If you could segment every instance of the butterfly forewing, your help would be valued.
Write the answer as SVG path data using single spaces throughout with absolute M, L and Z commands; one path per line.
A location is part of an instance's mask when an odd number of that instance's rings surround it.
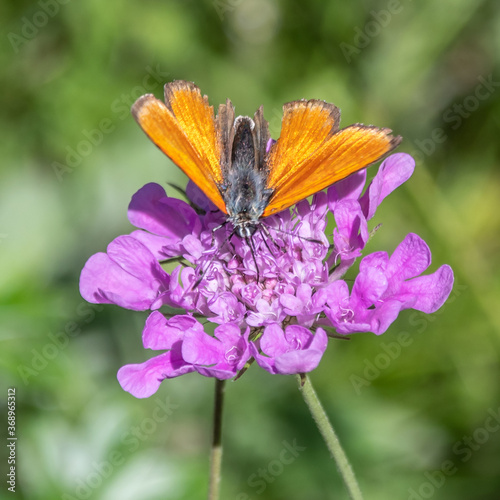
M 294 176 L 311 153 L 318 150 L 323 143 L 337 130 L 340 114 L 338 109 L 333 105 L 317 100 L 308 101 L 294 101 L 283 106 L 284 113 L 280 138 L 273 146 L 268 156 L 267 163 L 269 171 L 268 185 L 272 188 L 277 187 L 287 179 Z
M 192 83 L 181 81 L 176 81 L 165 86 L 165 92 L 166 104 L 156 98 L 151 94 L 144 95 L 136 101 L 132 108 L 133 115 L 143 130 L 158 147 L 196 184 L 219 209 L 226 213 L 226 208 L 218 187 L 223 182 L 220 164 L 221 155 L 219 141 L 217 140 L 213 108 L 209 105 L 206 97 L 202 97 L 199 89 Z
M 325 116 L 325 110 L 317 111 L 317 101 L 313 101 L 312 110 L 301 101 L 297 101 L 286 106 L 280 138 L 271 150 L 268 159 L 269 177 L 267 186 L 275 191 L 263 214 L 264 217 L 283 210 L 303 199 L 319 191 L 382 158 L 400 143 L 401 138 L 390 136 L 390 130 L 357 124 L 338 131 L 338 124 L 340 116 L 337 108 L 332 107 L 329 116 Z

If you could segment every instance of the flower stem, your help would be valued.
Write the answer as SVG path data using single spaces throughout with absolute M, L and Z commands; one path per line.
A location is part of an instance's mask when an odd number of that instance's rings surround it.
M 336 463 L 348 491 L 349 495 L 352 500 L 362 500 L 362 494 L 350 464 L 344 451 L 341 446 L 338 438 L 327 416 L 307 375 L 301 373 L 297 378 L 302 395 L 309 409 L 328 448 Z
M 220 491 L 221 468 L 222 462 L 222 442 L 221 438 L 222 434 L 222 417 L 225 381 L 216 379 L 215 382 L 215 394 L 213 420 L 213 430 L 212 445 L 210 457 L 210 474 L 208 500 L 218 500 Z

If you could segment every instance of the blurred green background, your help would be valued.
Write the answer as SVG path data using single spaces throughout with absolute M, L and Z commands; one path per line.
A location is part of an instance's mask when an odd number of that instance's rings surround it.
M 0 253 L 2 429 L 6 429 L 6 387 L 17 388 L 17 497 L 33 500 L 74 499 L 193 499 L 206 497 L 213 381 L 193 374 L 163 383 L 156 396 L 140 401 L 121 390 L 115 375 L 120 366 L 149 358 L 141 346 L 141 331 L 147 314 L 85 304 L 78 291 L 78 278 L 85 261 L 118 235 L 132 231 L 125 214 L 131 195 L 147 182 L 186 182 L 177 169 L 150 143 L 129 114 L 130 103 L 146 91 L 161 96 L 163 83 L 176 79 L 194 80 L 215 106 L 230 96 L 239 114 L 251 114 L 262 103 L 274 137 L 279 135 L 282 103 L 299 98 L 320 98 L 342 107 L 344 125 L 361 121 L 391 128 L 405 139 L 399 150 L 414 154 L 418 165 L 412 178 L 382 203 L 372 224 L 384 223 L 366 249 L 392 251 L 408 232 L 416 232 L 428 242 L 433 253 L 432 271 L 445 262 L 452 266 L 457 280 L 451 298 L 438 313 L 428 316 L 406 310 L 385 335 L 358 334 L 348 342 L 332 342 L 312 380 L 350 457 L 367 500 L 410 499 L 500 499 L 500 301 L 499 258 L 500 6 L 496 0 L 390 0 L 351 2 L 280 0 L 146 1 L 42 0 L 1 2 L 0 93 Z M 272 376 L 254 366 L 240 381 L 228 384 L 225 413 L 222 499 L 346 499 L 346 493 L 292 378 Z M 280 463 L 280 452 L 294 444 L 301 448 L 292 463 Z M 407 331 L 412 341 L 403 345 L 399 337 Z M 10 498 L 4 481 L 0 497 Z

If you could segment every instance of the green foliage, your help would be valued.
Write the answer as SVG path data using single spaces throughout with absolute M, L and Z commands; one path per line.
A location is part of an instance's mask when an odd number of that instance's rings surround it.
M 194 374 L 164 383 L 155 397 L 138 401 L 122 391 L 114 376 L 121 365 L 147 359 L 139 339 L 146 314 L 87 305 L 78 294 L 78 277 L 85 260 L 119 234 L 131 231 L 125 212 L 131 195 L 146 182 L 186 182 L 178 169 L 150 144 L 129 115 L 130 103 L 146 91 L 160 96 L 164 82 L 174 79 L 194 80 L 215 106 L 230 96 L 240 114 L 250 114 L 262 103 L 274 137 L 278 137 L 282 103 L 299 98 L 320 98 L 342 107 L 344 125 L 360 121 L 392 128 L 405 138 L 400 150 L 415 154 L 418 166 L 413 177 L 382 204 L 373 225 L 384 222 L 367 250 L 393 250 L 408 232 L 417 232 L 431 245 L 434 269 L 446 262 L 456 271 L 456 285 L 450 301 L 432 317 L 406 310 L 384 337 L 362 334 L 332 344 L 312 380 L 342 440 L 367 499 L 411 498 L 412 490 L 421 497 L 459 500 L 499 498 L 500 428 L 495 428 L 500 405 L 499 318 L 500 283 L 499 276 L 500 214 L 499 209 L 500 11 L 495 0 L 339 2 L 284 0 L 236 0 L 145 2 L 41 0 L 37 2 L 3 2 L 0 7 L 5 39 L 1 46 L 0 143 L 1 364 L 2 400 L 9 386 L 17 388 L 18 464 L 18 499 L 84 498 L 88 487 L 92 498 L 189 499 L 206 496 L 213 383 Z M 239 499 L 343 499 L 346 493 L 291 377 L 273 377 L 254 366 L 238 382 L 228 384 L 225 417 L 222 497 Z M 305 448 L 289 465 L 279 462 L 283 447 L 293 442 Z M 406 331 L 411 342 L 400 342 Z

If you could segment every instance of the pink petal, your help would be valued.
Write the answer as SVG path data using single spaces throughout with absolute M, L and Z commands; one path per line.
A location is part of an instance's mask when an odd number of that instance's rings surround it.
M 431 263 L 431 254 L 428 246 L 423 239 L 413 233 L 409 233 L 394 251 L 389 260 L 386 271 L 386 275 L 390 281 L 401 281 L 412 278 L 419 275 L 427 269 Z
M 157 311 L 153 311 L 149 316 L 146 321 L 145 327 L 143 331 L 143 344 L 145 348 L 156 350 L 171 349 L 174 344 L 182 339 L 186 330 L 193 329 L 203 331 L 203 326 L 193 317 L 186 315 L 177 315 L 167 320 L 163 314 Z
M 327 347 L 328 339 L 326 332 L 322 328 L 318 328 L 309 346 L 302 350 L 293 350 L 285 353 L 277 357 L 275 361 L 275 368 L 277 373 L 284 374 L 288 374 L 305 373 L 314 370 L 318 365 Z
M 157 289 L 161 284 L 168 285 L 168 276 L 156 260 L 151 252 L 141 243 L 136 239 L 127 235 L 118 237 L 109 244 L 107 250 L 108 256 L 126 272 L 142 281 L 153 289 Z
M 372 218 L 377 208 L 385 197 L 407 180 L 412 175 L 415 165 L 414 159 L 409 155 L 405 153 L 397 153 L 388 157 L 381 165 L 377 174 L 370 184 L 367 190 L 360 200 L 360 203 L 367 220 Z
M 418 277 L 403 283 L 401 287 L 397 298 L 403 299 L 404 295 L 413 299 L 412 308 L 426 313 L 432 313 L 438 310 L 448 298 L 452 290 L 454 279 L 453 272 L 450 266 L 444 264 L 433 274 Z
M 215 365 L 224 360 L 224 347 L 220 341 L 204 332 L 197 330 L 188 330 L 185 333 L 182 345 L 182 356 L 187 362 L 198 365 Z
M 94 303 L 104 303 L 115 304 L 128 309 L 142 311 L 150 308 L 157 295 L 156 291 L 139 279 L 125 271 L 104 253 L 99 253 L 92 256 L 85 265 L 81 273 L 80 280 L 80 292 L 83 298 L 89 302 Z
M 155 357 L 141 364 L 132 364 L 123 366 L 118 372 L 117 377 L 119 382 L 123 389 L 138 398 L 145 398 L 150 396 L 157 391 L 162 381 L 166 378 L 172 378 L 194 371 L 194 368 L 183 360 L 178 349 L 176 349 Z
M 359 273 L 355 280 L 351 294 L 351 299 L 350 304 L 355 310 L 359 307 L 367 308 L 377 302 L 387 289 L 388 285 L 388 281 L 384 273 L 376 268 L 369 268 Z
M 164 189 L 160 185 L 153 183 L 149 183 L 134 194 L 130 203 L 128 214 L 130 222 L 135 226 L 149 231 L 158 235 L 170 238 L 175 241 L 182 239 L 185 235 L 200 229 L 199 219 L 195 211 L 186 203 L 175 198 L 169 198 L 166 194 Z
M 283 331 L 281 327 L 277 324 L 271 324 L 264 329 L 264 333 L 260 339 L 260 346 L 263 352 L 269 357 L 273 358 L 285 352 L 289 349 L 289 345 L 286 339 Z
M 362 191 L 366 181 L 366 169 L 353 174 L 329 187 L 327 192 L 328 202 L 331 211 L 334 211 L 337 202 L 346 199 L 356 200 L 357 201 Z
M 129 235 L 142 243 L 154 256 L 156 260 L 160 261 L 171 257 L 178 256 L 180 252 L 180 245 L 174 245 L 170 239 L 164 237 L 149 233 L 143 230 L 136 230 Z
M 365 321 L 369 321 L 370 327 L 366 330 L 374 333 L 377 335 L 384 333 L 396 319 L 403 307 L 403 303 L 397 300 L 390 300 L 385 302 L 373 310 L 366 310 Z

